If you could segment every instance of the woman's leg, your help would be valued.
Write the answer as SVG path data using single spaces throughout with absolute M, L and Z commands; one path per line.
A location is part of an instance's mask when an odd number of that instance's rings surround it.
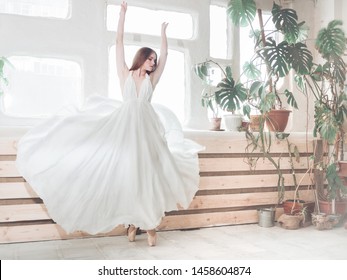
M 130 242 L 134 242 L 135 240 L 137 229 L 134 225 L 129 225 L 128 230 L 127 228 L 127 233 L 128 239 Z
M 155 246 L 156 244 L 157 239 L 157 235 L 155 229 L 151 229 L 153 230 L 147 230 L 148 240 L 148 245 L 151 246 Z

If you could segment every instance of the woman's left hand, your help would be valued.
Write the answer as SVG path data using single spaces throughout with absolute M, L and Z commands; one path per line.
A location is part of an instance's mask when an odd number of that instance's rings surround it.
M 161 34 L 164 35 L 166 34 L 166 29 L 168 25 L 168 23 L 167 22 L 163 22 L 161 28 Z

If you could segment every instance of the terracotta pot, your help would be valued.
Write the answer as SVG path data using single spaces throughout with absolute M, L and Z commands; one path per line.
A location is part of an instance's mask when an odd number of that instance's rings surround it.
M 341 177 L 347 177 L 347 161 L 340 161 L 338 162 L 339 168 L 338 175 Z
M 346 215 L 347 207 L 347 200 L 342 200 L 344 201 L 336 201 L 335 206 L 336 214 L 338 214 L 342 216 Z M 319 200 L 319 209 L 321 213 L 332 214 L 332 203 L 329 201 L 327 201 Z
M 270 131 L 283 132 L 285 129 L 287 125 L 289 117 L 289 114 L 292 112 L 289 110 L 282 109 L 280 110 L 271 110 L 267 115 L 266 122 L 267 126 Z
M 222 118 L 211 118 L 210 120 L 211 124 L 211 128 L 210 130 L 216 131 L 220 131 L 221 123 Z
M 315 205 L 315 202 L 306 202 L 303 200 L 287 200 L 283 202 L 283 205 L 284 213 L 288 215 L 294 215 L 300 213 L 306 206 L 306 212 L 310 214 L 313 213 Z

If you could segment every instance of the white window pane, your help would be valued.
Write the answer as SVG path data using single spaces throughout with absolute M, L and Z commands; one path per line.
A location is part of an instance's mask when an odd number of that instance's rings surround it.
M 51 115 L 57 113 L 64 107 L 70 105 L 80 106 L 82 99 L 82 74 L 80 66 L 75 62 L 57 59 L 18 56 L 8 57 L 15 68 L 7 67 L 7 73 L 9 82 L 9 86 L 5 88 L 5 93 L 3 99 L 2 109 L 5 114 L 18 117 L 38 117 Z
M 132 7 L 128 7 L 126 17 L 125 32 L 160 36 L 161 32 L 161 24 L 168 21 L 169 25 L 167 29 L 167 36 L 171 38 L 188 39 L 193 38 L 193 20 L 191 15 L 186 13 L 157 10 L 151 10 L 149 9 L 131 6 Z M 108 5 L 107 8 L 107 29 L 111 31 L 116 31 L 118 22 L 120 6 Z
M 49 17 L 60 18 L 64 19 L 69 17 L 70 11 L 70 0 L 0 0 L 0 13 L 22 15 L 26 16 Z
M 215 5 L 211 5 L 210 8 L 210 56 L 216 58 L 227 59 L 227 45 L 228 41 L 227 30 L 227 16 L 225 7 L 220 7 Z
M 173 111 L 180 121 L 184 122 L 184 105 L 185 87 L 184 80 L 185 82 L 184 59 L 184 54 L 178 51 L 170 50 L 164 72 L 154 92 L 152 100 L 153 103 L 158 103 L 164 105 Z M 114 46 L 110 49 L 109 60 L 109 97 L 118 100 L 122 100 L 122 96 L 119 84 L 119 82 L 116 70 L 115 48 Z M 135 54 L 140 47 L 138 46 L 125 46 L 125 53 L 127 65 L 130 67 Z M 159 56 L 159 50 L 155 49 L 155 50 Z

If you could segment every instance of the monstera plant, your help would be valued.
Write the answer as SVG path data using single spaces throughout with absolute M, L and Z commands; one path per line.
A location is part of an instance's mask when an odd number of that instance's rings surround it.
M 315 113 L 314 117 L 315 123 L 313 134 L 319 136 L 326 144 L 328 156 L 317 160 L 317 174 L 321 173 L 328 183 L 326 188 L 323 180 L 317 180 L 316 185 L 318 196 L 321 203 L 320 211 L 335 212 L 339 203 L 343 215 L 346 211 L 347 203 L 347 189 L 344 184 L 346 180 L 347 173 L 343 167 L 347 163 L 343 161 L 344 147 L 344 135 L 347 129 L 346 122 L 347 109 L 346 80 L 346 65 L 343 58 L 346 52 L 346 37 L 342 27 L 342 21 L 334 20 L 319 31 L 315 42 L 315 46 L 320 55 L 320 64 L 315 63 L 308 74 L 297 78 L 298 85 L 305 94 L 312 93 L 315 99 Z M 330 203 L 330 209 L 323 210 L 323 206 Z
M 202 105 L 209 108 L 215 115 L 219 108 L 224 111 L 230 112 L 234 113 L 239 110 L 242 110 L 243 114 L 249 116 L 250 109 L 249 105 L 244 103 L 247 99 L 247 90 L 242 83 L 235 81 L 232 75 L 231 67 L 227 65 L 224 69 L 218 62 L 212 60 L 208 60 L 208 61 L 201 63 L 195 65 L 194 71 L 199 77 L 203 82 L 204 86 L 202 94 Z M 216 82 L 211 80 L 210 74 L 216 66 L 222 74 L 220 80 Z M 211 84 L 216 83 L 215 87 Z M 210 89 L 213 87 L 213 90 Z M 241 117 L 240 122 L 241 124 Z
M 267 124 L 270 130 L 283 131 L 286 125 L 279 125 L 279 121 L 274 119 L 272 115 L 275 109 L 280 109 L 281 114 L 289 116 L 289 110 L 284 110 L 281 95 L 285 96 L 288 104 L 293 108 L 297 108 L 297 104 L 294 96 L 292 92 L 286 89 L 283 93 L 279 92 L 277 84 L 280 78 L 285 78 L 292 69 L 299 75 L 309 74 L 312 64 L 312 54 L 304 42 L 307 29 L 304 26 L 304 22 L 299 22 L 297 14 L 294 9 L 283 8 L 274 2 L 271 12 L 271 18 L 274 28 L 272 29 L 267 28 L 264 19 L 262 10 L 258 9 L 254 0 L 230 0 L 228 4 L 227 12 L 233 24 L 240 27 L 251 26 L 251 35 L 254 40 L 254 52 L 249 59 L 243 66 L 243 73 L 248 79 L 247 83 L 249 91 L 249 98 L 250 104 L 261 112 L 263 121 L 267 120 Z M 260 29 L 255 28 L 255 20 L 259 23 Z
M 279 162 L 272 158 L 270 151 L 271 145 L 271 131 L 275 131 L 277 139 L 287 141 L 288 147 L 292 147 L 288 140 L 288 134 L 283 132 L 287 124 L 288 118 L 292 108 L 299 109 L 295 97 L 289 88 L 280 91 L 279 83 L 280 79 L 291 79 L 291 72 L 301 76 L 309 74 L 313 64 L 313 57 L 305 42 L 307 35 L 307 29 L 304 23 L 299 21 L 296 10 L 282 7 L 274 1 L 268 21 L 264 13 L 254 0 L 229 0 L 227 9 L 227 13 L 232 23 L 239 28 L 250 27 L 250 36 L 254 41 L 253 52 L 243 66 L 242 71 L 244 86 L 247 90 L 247 101 L 250 106 L 256 109 L 260 114 L 259 134 L 248 130 L 246 134 L 249 144 L 246 148 L 248 152 L 261 151 L 262 157 L 267 159 L 276 168 L 278 175 L 278 204 L 284 201 L 285 181 Z M 293 153 L 289 149 L 287 153 Z M 284 119 L 283 124 L 280 119 Z

